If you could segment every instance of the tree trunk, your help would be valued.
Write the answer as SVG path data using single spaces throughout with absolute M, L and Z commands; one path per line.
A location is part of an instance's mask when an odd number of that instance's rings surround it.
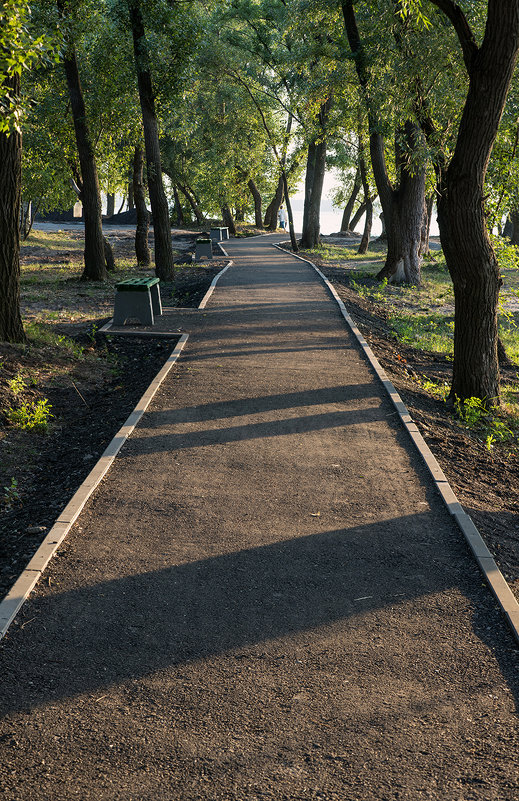
M 198 226 L 203 226 L 205 221 L 202 213 L 195 199 L 192 194 L 189 190 L 187 186 L 181 185 L 179 183 L 178 187 L 185 196 L 195 215 L 197 222 Z
M 247 185 L 252 195 L 254 200 L 255 216 L 255 227 L 259 229 L 263 229 L 262 210 L 262 200 L 261 195 L 254 182 L 252 178 L 250 178 Z
M 184 217 L 183 212 L 178 193 L 177 187 L 175 186 L 173 187 L 174 197 L 174 205 L 176 217 L 177 226 L 184 226 Z
M 232 236 L 236 236 L 237 233 L 234 220 L 231 212 L 229 206 L 225 204 L 222 207 L 222 215 L 224 227 L 225 226 L 229 228 L 229 232 Z
M 438 220 L 442 245 L 454 287 L 455 307 L 454 362 L 450 400 L 478 397 L 490 405 L 499 401 L 499 380 L 497 314 L 498 298 L 501 281 L 498 264 L 488 236 L 484 200 L 484 186 L 486 171 L 513 74 L 519 46 L 519 3 L 515 0 L 489 0 L 485 33 L 482 45 L 478 49 L 475 42 L 462 42 L 463 52 L 469 75 L 469 87 L 453 156 L 445 176 L 438 203 Z
M 0 133 L 0 185 L 2 189 L 0 196 L 0 341 L 15 342 L 23 342 L 25 337 L 20 310 L 20 266 L 19 262 L 20 242 L 19 226 L 21 183 L 21 165 L 22 143 L 20 133 L 14 131 L 8 136 L 4 133 Z M 4 80 L 4 87 L 11 91 L 14 96 L 19 95 L 20 85 L 18 76 L 11 80 Z
M 133 189 L 133 181 L 129 181 L 128 186 L 128 210 L 130 211 L 134 209 L 135 207 Z
M 420 256 L 424 256 L 430 253 L 429 238 L 430 240 L 430 230 L 435 198 L 435 193 L 433 193 L 426 199 L 426 203 L 425 207 L 426 211 L 423 222 L 422 231 L 420 250 Z
M 365 254 L 368 250 L 371 232 L 373 212 L 373 204 L 370 195 L 370 188 L 368 182 L 366 165 L 363 153 L 363 147 L 361 142 L 360 145 L 360 156 L 359 165 L 363 189 L 366 200 L 366 216 L 363 235 L 358 250 L 358 254 Z
M 305 195 L 301 244 L 302 248 L 313 248 L 319 245 L 320 239 L 320 209 L 326 164 L 326 147 L 325 130 L 332 99 L 328 98 L 321 106 L 317 117 L 320 130 L 319 136 L 313 139 L 309 146 L 305 183 Z
M 397 147 L 396 161 L 399 166 L 400 179 L 398 188 L 384 192 L 383 209 L 387 234 L 388 247 L 385 265 L 376 277 L 380 279 L 386 278 L 392 282 L 419 285 L 421 281 L 421 246 L 423 221 L 426 213 L 425 202 L 425 184 L 426 172 L 424 167 L 410 171 L 406 164 L 402 164 Z M 418 138 L 421 134 L 417 125 L 407 120 L 402 133 L 407 147 L 411 152 L 419 146 Z M 382 181 L 386 180 L 381 175 L 379 163 L 373 173 Z
M 114 272 L 116 267 L 115 260 L 112 248 L 109 242 L 106 237 L 103 237 L 103 243 L 105 263 L 106 270 L 109 272 Z
M 144 164 L 143 151 L 141 145 L 136 145 L 134 153 L 133 168 L 133 188 L 137 217 L 135 240 L 135 249 L 137 262 L 140 267 L 148 267 L 151 263 L 151 256 L 148 243 L 149 225 L 149 215 L 146 204 L 143 180 L 143 170 Z
M 70 41 L 63 61 L 67 82 L 81 172 L 81 197 L 85 234 L 84 268 L 81 280 L 105 280 L 107 276 L 102 226 L 102 205 L 94 149 L 89 130 L 74 44 Z M 64 0 L 58 0 L 58 8 L 63 17 L 67 14 Z
M 107 210 L 106 214 L 107 218 L 113 217 L 115 212 L 115 193 L 107 193 Z
M 353 0 L 341 0 L 346 33 L 353 56 L 358 77 L 367 108 L 370 136 L 370 156 L 376 184 L 385 219 L 388 241 L 386 264 L 377 277 L 399 282 L 404 281 L 411 284 L 419 284 L 421 260 L 419 253 L 425 197 L 425 169 L 412 173 L 404 156 L 404 150 L 409 155 L 420 146 L 421 131 L 415 122 L 407 121 L 400 132 L 404 141 L 403 146 L 395 142 L 396 171 L 399 176 L 399 186 L 394 188 L 390 182 L 386 163 L 384 139 L 380 131 L 378 110 L 371 102 L 369 87 L 371 78 L 356 21 Z
M 127 199 L 126 196 L 123 196 L 120 206 L 117 212 L 117 214 L 118 214 L 122 213 L 123 209 L 126 204 Z
M 283 181 L 283 187 L 287 209 L 287 213 L 289 224 L 289 228 L 291 244 L 291 248 L 293 252 L 297 253 L 299 249 L 294 227 L 293 216 L 289 193 L 286 171 L 283 169 L 282 175 Z
M 514 234 L 514 225 L 511 218 L 510 214 L 507 218 L 503 227 L 502 234 L 503 237 L 512 239 Z
M 359 206 L 357 210 L 353 216 L 350 223 L 350 231 L 354 232 L 360 220 L 366 211 L 367 207 L 367 202 L 365 199 Z
M 340 231 L 350 231 L 351 217 L 356 200 L 362 184 L 362 181 L 359 166 L 357 169 L 354 180 L 353 188 L 344 210 L 341 223 Z
M 146 39 L 142 14 L 139 0 L 128 0 L 133 41 L 140 102 L 142 112 L 147 166 L 147 180 L 153 220 L 155 251 L 155 271 L 157 276 L 163 280 L 170 280 L 174 273 L 174 264 L 168 202 L 163 188 L 161 159 L 157 121 L 149 60 L 148 44 Z
M 283 187 L 283 173 L 281 173 L 279 177 L 278 182 L 274 196 L 272 200 L 267 207 L 264 220 L 264 227 L 271 231 L 276 231 L 278 226 L 278 217 L 279 209 L 283 200 L 283 196 L 284 192 Z
M 511 230 L 508 235 L 510 238 L 510 244 L 515 245 L 519 245 L 519 208 L 513 208 L 510 213 Z

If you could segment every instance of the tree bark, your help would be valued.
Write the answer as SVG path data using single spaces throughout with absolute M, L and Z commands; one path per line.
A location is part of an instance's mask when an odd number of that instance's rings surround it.
M 325 130 L 331 103 L 331 99 L 329 98 L 321 105 L 317 119 L 320 131 L 319 136 L 314 138 L 309 144 L 305 182 L 305 195 L 301 244 L 302 248 L 313 248 L 319 245 L 320 239 L 320 208 L 326 164 L 326 147 Z
M 236 236 L 237 233 L 234 220 L 231 212 L 229 206 L 226 204 L 222 206 L 222 215 L 224 227 L 225 226 L 229 228 L 229 232 L 232 236 Z
M 455 24 L 469 75 L 469 87 L 453 156 L 445 175 L 438 202 L 438 220 L 442 245 L 454 287 L 455 307 L 454 362 L 450 400 L 477 397 L 485 401 L 489 406 L 499 401 L 499 377 L 497 316 L 498 298 L 501 281 L 498 264 L 487 231 L 484 196 L 485 175 L 514 70 L 519 46 L 519 3 L 515 0 L 489 0 L 485 33 L 480 47 Z
M 182 227 L 184 224 L 184 217 L 182 207 L 179 196 L 176 184 L 173 188 L 174 196 L 174 203 L 177 225 Z
M 283 187 L 287 209 L 287 213 L 289 224 L 289 228 L 291 244 L 291 248 L 293 252 L 297 253 L 299 249 L 294 227 L 293 214 L 290 200 L 287 176 L 284 168 L 282 173 L 283 183 Z
M 401 156 L 401 146 L 396 142 L 395 151 L 397 171 L 399 175 L 399 185 L 394 188 L 390 182 L 385 157 L 384 139 L 379 130 L 378 110 L 371 103 L 369 92 L 370 76 L 363 47 L 357 25 L 352 0 L 341 0 L 346 32 L 367 110 L 370 135 L 370 156 L 376 184 L 385 219 L 388 242 L 387 261 L 377 277 L 412 284 L 420 284 L 420 274 L 421 258 L 419 254 L 425 197 L 425 168 L 412 173 Z M 420 128 L 409 119 L 400 132 L 407 150 L 413 153 L 419 146 Z
M 353 185 L 352 191 L 345 207 L 344 210 L 341 223 L 340 231 L 350 231 L 351 217 L 356 200 L 362 184 L 360 169 L 361 168 L 357 167 Z
M 426 203 L 425 205 L 426 211 L 423 222 L 420 251 L 420 255 L 423 256 L 430 253 L 430 247 L 429 243 L 430 237 L 430 230 L 435 198 L 435 193 L 433 193 L 426 199 Z
M 19 223 L 21 188 L 21 167 L 22 141 L 20 132 L 14 131 L 9 135 L 0 132 L 0 185 L 2 189 L 0 196 L 0 341 L 15 342 L 23 342 L 25 337 L 20 310 L 20 265 L 19 261 L 20 245 Z M 20 83 L 17 75 L 13 80 L 4 80 L 4 85 L 15 95 L 19 95 Z
M 107 193 L 107 210 L 106 214 L 107 218 L 113 217 L 115 212 L 115 193 Z
M 84 268 L 81 280 L 106 280 L 107 276 L 102 226 L 102 205 L 94 149 L 87 121 L 86 111 L 80 79 L 74 43 L 70 40 L 63 61 L 67 82 L 81 172 L 81 196 L 85 234 Z M 64 17 L 67 13 L 64 0 L 58 0 L 58 9 Z
M 194 213 L 199 226 L 203 226 L 205 221 L 202 213 L 194 197 L 187 187 L 183 185 L 179 184 L 178 187 L 183 194 L 186 198 Z
M 511 229 L 508 234 L 510 238 L 510 244 L 515 245 L 519 245 L 519 209 L 517 207 L 511 210 L 509 218 L 511 224 L 510 227 Z
M 349 230 L 354 232 L 360 220 L 366 211 L 367 207 L 367 200 L 365 199 L 360 204 L 357 210 L 353 216 L 350 222 L 350 226 Z
M 140 0 L 128 0 L 132 33 L 140 103 L 142 112 L 146 155 L 148 188 L 153 220 L 155 251 L 155 271 L 157 276 L 163 280 L 170 280 L 174 273 L 174 264 L 168 204 L 163 186 L 161 159 L 157 121 L 149 60 L 149 53 L 140 3 Z
M 364 194 L 366 201 L 366 216 L 363 235 L 358 250 L 358 254 L 365 254 L 368 250 L 370 239 L 372 225 L 373 209 L 373 205 L 370 194 L 370 188 L 368 182 L 366 165 L 363 153 L 363 147 L 361 142 L 360 145 L 361 151 L 360 153 L 359 166 Z
M 284 189 L 283 188 L 283 174 L 281 171 L 274 196 L 266 209 L 264 221 L 264 227 L 271 231 L 276 231 L 278 226 L 278 217 L 279 209 L 283 200 Z
M 135 249 L 137 262 L 140 267 L 148 267 L 151 263 L 151 256 L 148 243 L 149 227 L 149 214 L 146 205 L 143 177 L 144 159 L 141 145 L 135 145 L 133 165 L 133 191 L 135 202 L 137 217 L 135 240 Z
M 247 185 L 253 197 L 254 202 L 255 214 L 255 227 L 259 229 L 263 229 L 262 210 L 262 200 L 261 195 L 253 179 L 250 178 Z

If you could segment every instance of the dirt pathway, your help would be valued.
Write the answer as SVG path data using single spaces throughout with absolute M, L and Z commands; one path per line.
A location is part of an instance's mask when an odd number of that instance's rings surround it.
M 0 729 L 0 790 L 7 801 L 229 799 L 335 799 L 339 801 L 513 799 L 519 797 L 518 652 L 462 541 L 412 450 L 391 407 L 347 331 L 336 307 L 309 266 L 271 248 L 267 238 L 228 243 L 235 264 L 223 277 L 205 312 L 200 314 L 181 360 L 85 511 L 0 649 L 3 719 Z

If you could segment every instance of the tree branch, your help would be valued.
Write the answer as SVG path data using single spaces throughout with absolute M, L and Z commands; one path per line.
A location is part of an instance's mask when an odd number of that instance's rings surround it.
M 470 73 L 473 57 L 477 53 L 478 49 L 475 37 L 471 29 L 468 21 L 459 5 L 452 0 L 429 0 L 434 5 L 446 15 L 452 24 L 458 37 L 462 50 L 464 62 L 468 72 Z

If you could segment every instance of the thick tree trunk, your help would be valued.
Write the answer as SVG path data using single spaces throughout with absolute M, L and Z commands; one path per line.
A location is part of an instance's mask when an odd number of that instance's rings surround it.
M 148 44 L 146 39 L 142 14 L 139 0 L 128 0 L 133 41 L 140 102 L 142 112 L 147 166 L 147 181 L 153 220 L 155 251 L 155 271 L 157 276 L 163 280 L 171 279 L 174 272 L 174 263 L 168 202 L 163 188 L 161 159 L 157 121 L 149 60 Z
M 485 175 L 514 70 L 519 44 L 519 3 L 515 0 L 489 0 L 485 33 L 482 45 L 478 49 L 474 41 L 461 41 L 469 76 L 469 87 L 460 125 L 454 154 L 447 171 L 438 202 L 438 220 L 442 245 L 454 287 L 455 307 L 454 360 L 451 400 L 478 397 L 491 405 L 499 400 L 499 380 L 497 314 L 498 298 L 501 281 L 498 264 L 488 236 L 485 211 L 484 192 Z
M 184 216 L 179 196 L 177 187 L 175 186 L 173 187 L 174 197 L 174 204 L 177 226 L 184 226 Z
M 282 203 L 284 191 L 283 186 L 283 173 L 281 173 L 279 177 L 275 193 L 273 198 L 267 207 L 264 220 L 264 227 L 271 231 L 276 231 L 278 226 L 278 217 L 279 209 Z
M 318 246 L 320 239 L 320 209 L 326 164 L 326 147 L 325 130 L 331 103 L 331 98 L 321 105 L 318 117 L 318 122 L 321 134 L 309 144 L 305 184 L 305 196 L 303 216 L 303 225 L 301 241 L 301 246 L 305 248 L 312 248 Z
M 8 136 L 4 133 L 0 133 L 0 185 L 2 189 L 0 196 L 0 341 L 15 342 L 23 342 L 25 337 L 20 310 L 20 266 L 19 262 L 20 242 L 19 225 L 21 182 L 21 160 L 22 148 L 21 135 L 16 131 Z M 17 76 L 14 80 L 3 82 L 17 96 L 20 86 Z
M 354 180 L 353 188 L 344 210 L 341 223 L 340 232 L 345 231 L 354 230 L 354 225 L 350 230 L 351 222 L 351 217 L 356 200 L 362 184 L 362 181 L 359 166 L 357 169 Z
M 70 42 L 63 62 L 67 81 L 81 172 L 81 196 L 85 233 L 84 270 L 82 276 L 82 280 L 105 280 L 107 276 L 105 261 L 105 252 L 102 228 L 102 204 L 94 151 L 86 116 L 86 112 L 80 80 L 74 43 Z M 58 8 L 62 14 L 66 15 L 64 0 L 58 0 Z
M 234 220 L 231 212 L 229 206 L 225 204 L 222 207 L 222 214 L 223 222 L 224 226 L 228 227 L 229 232 L 232 236 L 236 236 L 237 233 Z
M 397 143 L 395 147 L 397 173 L 400 180 L 398 188 L 393 188 L 389 178 L 385 156 L 384 138 L 380 132 L 378 109 L 373 106 L 369 95 L 370 74 L 356 21 L 353 0 L 341 0 L 346 33 L 355 62 L 357 74 L 367 107 L 370 136 L 370 156 L 376 184 L 385 219 L 388 242 L 388 248 L 385 266 L 378 276 L 393 281 L 420 284 L 420 247 L 425 198 L 425 169 L 411 174 L 404 156 L 404 147 Z M 407 157 L 420 146 L 421 132 L 417 124 L 408 120 L 400 133 L 403 137 Z
M 262 200 L 261 195 L 254 182 L 252 178 L 250 178 L 247 185 L 253 197 L 254 202 L 255 214 L 255 227 L 259 229 L 263 229 L 262 210 Z
M 149 227 L 149 214 L 146 205 L 143 177 L 144 160 L 142 146 L 136 145 L 134 153 L 133 168 L 133 188 L 137 217 L 135 240 L 135 249 L 138 266 L 147 267 L 151 264 L 151 256 L 148 243 Z

